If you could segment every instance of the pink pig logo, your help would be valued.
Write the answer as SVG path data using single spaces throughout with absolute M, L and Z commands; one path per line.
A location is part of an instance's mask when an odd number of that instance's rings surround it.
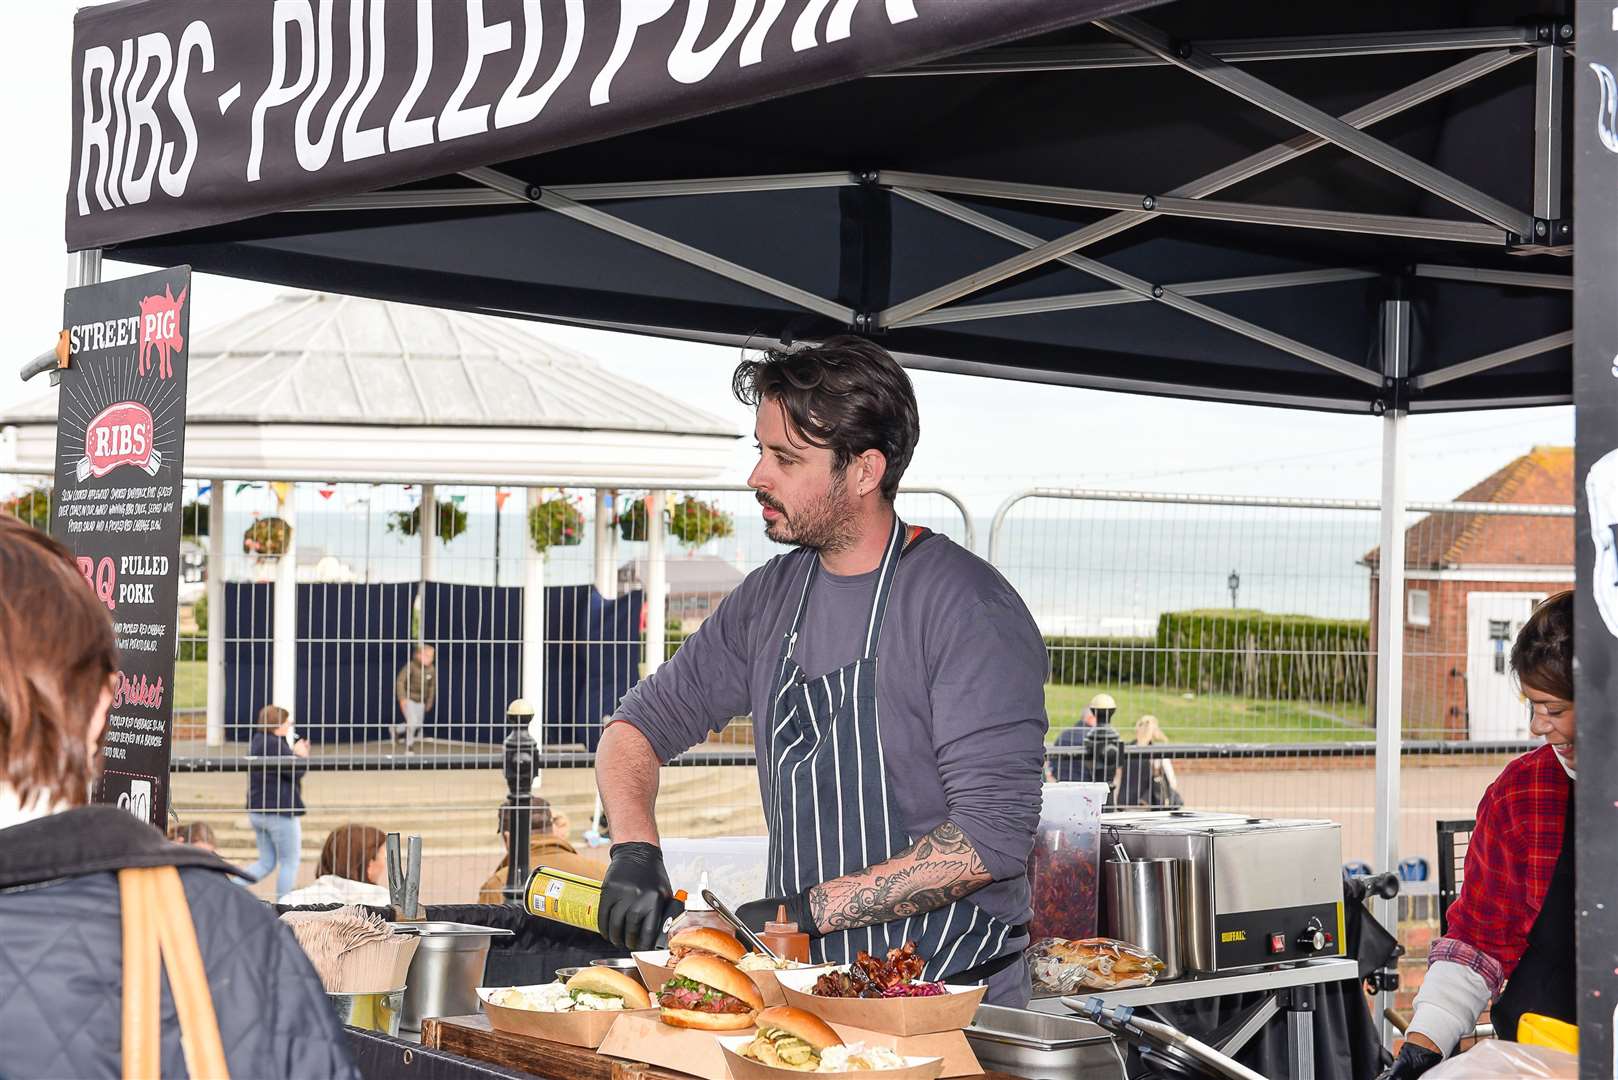
M 145 297 L 140 303 L 140 337 L 138 361 L 138 374 L 144 376 L 151 368 L 151 354 L 155 347 L 157 354 L 159 379 L 167 379 L 173 376 L 171 353 L 184 348 L 184 341 L 179 332 L 180 313 L 189 288 L 183 288 L 178 298 L 173 297 L 170 286 L 165 286 L 165 295 Z

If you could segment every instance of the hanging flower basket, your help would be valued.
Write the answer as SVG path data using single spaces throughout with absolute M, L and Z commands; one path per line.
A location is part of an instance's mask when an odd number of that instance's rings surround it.
M 576 502 L 561 495 L 541 502 L 529 511 L 529 526 L 530 538 L 535 548 L 543 553 L 553 546 L 576 546 L 582 543 L 584 531 L 584 517 Z
M 621 536 L 627 542 L 644 542 L 647 538 L 648 508 L 647 499 L 643 497 L 629 502 L 618 516 L 617 521 Z
M 458 504 L 447 500 L 436 503 L 436 536 L 440 543 L 448 544 L 466 531 L 468 524 L 468 513 Z M 387 528 L 390 533 L 399 533 L 408 537 L 417 536 L 420 525 L 420 505 L 408 511 L 396 511 L 391 514 Z
M 721 539 L 733 535 L 734 527 L 731 515 L 723 511 L 716 505 L 687 495 L 669 509 L 668 526 L 671 534 L 686 547 L 694 549 L 714 539 Z
M 272 516 L 255 520 L 243 534 L 243 551 L 247 554 L 263 557 L 276 557 L 284 555 L 290 546 L 292 535 L 292 526 L 282 518 Z

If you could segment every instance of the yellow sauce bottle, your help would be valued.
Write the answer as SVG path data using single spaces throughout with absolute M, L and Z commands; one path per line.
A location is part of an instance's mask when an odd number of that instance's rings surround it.
M 536 868 L 530 876 L 525 892 L 525 909 L 532 915 L 557 921 L 591 932 L 598 932 L 597 915 L 601 898 L 602 882 L 543 865 Z
M 532 915 L 553 920 L 594 933 L 599 933 L 598 916 L 603 882 L 547 866 L 541 865 L 532 872 L 525 890 L 525 909 Z M 686 895 L 683 890 L 675 892 L 675 899 L 684 902 Z

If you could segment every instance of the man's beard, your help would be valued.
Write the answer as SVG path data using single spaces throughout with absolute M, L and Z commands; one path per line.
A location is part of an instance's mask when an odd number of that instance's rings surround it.
M 850 547 L 854 539 L 854 524 L 846 502 L 846 484 L 844 474 L 836 473 L 826 492 L 820 499 L 789 516 L 781 504 L 761 492 L 756 495 L 760 504 L 776 510 L 781 516 L 766 525 L 766 536 L 777 543 L 805 547 L 822 552 L 834 553 Z

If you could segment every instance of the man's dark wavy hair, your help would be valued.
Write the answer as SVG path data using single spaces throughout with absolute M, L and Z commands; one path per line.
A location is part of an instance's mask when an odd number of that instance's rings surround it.
M 844 470 L 856 456 L 873 448 L 883 453 L 887 466 L 881 485 L 881 495 L 892 503 L 919 438 L 919 415 L 911 381 L 901 366 L 880 346 L 856 336 L 839 336 L 818 345 L 792 349 L 769 349 L 762 358 L 743 361 L 734 372 L 732 388 L 738 401 L 756 408 L 766 399 L 781 403 L 792 428 L 812 445 L 833 451 L 835 469 Z
M 1570 589 L 1549 596 L 1538 605 L 1519 633 L 1510 653 L 1510 666 L 1521 684 L 1570 702 L 1574 700 L 1573 660 L 1574 652 L 1574 594 Z

